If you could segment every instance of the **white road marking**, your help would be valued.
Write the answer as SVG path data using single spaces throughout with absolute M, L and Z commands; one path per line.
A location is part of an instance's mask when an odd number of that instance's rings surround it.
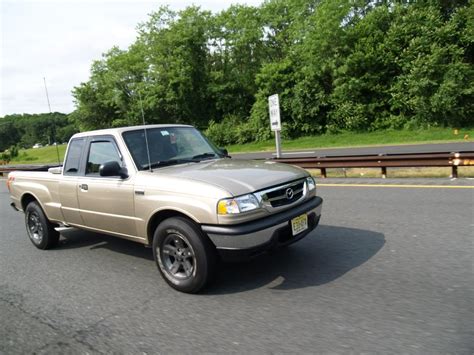
M 305 151 L 301 152 L 282 152 L 282 155 L 289 155 L 306 154 L 314 154 L 317 152 L 313 151 Z M 272 153 L 272 155 L 276 156 L 276 153 Z
M 474 186 L 456 185 L 423 185 L 401 184 L 375 184 L 343 183 L 333 183 L 335 184 L 327 183 L 320 183 L 316 186 L 325 187 L 364 187 L 387 188 L 427 188 L 450 189 L 474 189 Z

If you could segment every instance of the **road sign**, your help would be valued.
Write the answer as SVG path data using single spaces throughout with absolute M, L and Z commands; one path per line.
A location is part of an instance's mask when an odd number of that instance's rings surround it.
M 279 97 L 277 93 L 273 95 L 268 97 L 270 118 L 271 130 L 275 132 L 276 154 L 279 159 L 281 156 L 281 141 L 280 137 L 281 125 L 280 113 L 279 102 Z
M 280 109 L 279 106 L 279 98 L 278 94 L 274 94 L 276 95 L 269 96 L 268 100 L 269 104 L 269 109 L 271 128 L 272 131 L 281 131 Z

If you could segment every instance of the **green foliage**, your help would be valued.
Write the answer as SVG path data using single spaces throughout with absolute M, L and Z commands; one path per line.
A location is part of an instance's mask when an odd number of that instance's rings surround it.
M 8 163 L 9 162 L 13 159 L 19 155 L 19 150 L 18 146 L 14 145 L 7 150 L 0 154 L 0 160 Z
M 82 129 L 113 127 L 138 124 L 142 121 L 141 112 L 143 108 L 148 123 L 163 123 L 174 122 L 178 123 L 207 124 L 208 98 L 207 84 L 208 78 L 207 47 L 207 26 L 210 14 L 192 6 L 177 14 L 164 7 L 150 16 L 149 21 L 139 26 L 139 35 L 136 42 L 126 51 L 114 48 L 104 55 L 102 59 L 93 63 L 90 80 L 73 89 L 73 94 L 78 103 L 78 107 L 72 117 Z
M 8 151 L 7 151 L 0 153 L 0 161 L 4 162 L 9 163 L 11 159 L 11 157 Z
M 206 136 L 212 137 L 213 142 L 219 146 L 225 146 L 237 142 L 238 136 L 237 138 L 237 133 L 236 126 L 232 124 L 234 120 L 230 117 L 228 117 L 217 124 L 215 121 L 210 121 L 209 126 L 205 132 Z
M 82 130 L 140 124 L 142 108 L 148 123 L 187 123 L 207 128 L 207 134 L 220 145 L 267 140 L 273 136 L 269 128 L 268 95 L 279 93 L 284 137 L 290 139 L 304 135 L 316 135 L 328 132 L 363 131 L 441 126 L 472 126 L 474 111 L 474 6 L 472 1 L 462 0 L 399 1 L 337 0 L 267 0 L 259 7 L 232 5 L 227 10 L 214 14 L 194 6 L 175 12 L 166 7 L 161 7 L 139 26 L 137 40 L 126 50 L 113 48 L 92 64 L 90 80 L 73 89 L 78 108 L 70 117 Z
M 212 140 L 218 145 L 223 147 L 233 143 L 242 144 L 257 140 L 254 134 L 255 130 L 249 122 L 242 121 L 238 116 L 228 115 L 221 122 L 217 123 L 215 121 L 211 121 L 205 133 L 207 136 L 212 137 Z
M 9 147 L 17 143 L 20 139 L 20 134 L 19 130 L 15 124 L 16 122 L 15 117 L 7 116 L 3 119 L 0 119 L 0 152 L 5 150 Z M 5 161 L 6 159 L 1 158 Z
M 387 34 L 387 43 L 391 46 L 390 51 L 398 54 L 398 74 L 389 90 L 392 97 L 390 101 L 393 113 L 406 117 L 410 117 L 421 123 L 429 122 L 443 124 L 459 125 L 468 124 L 472 118 L 474 93 L 472 84 L 474 80 L 472 63 L 464 62 L 464 48 L 458 43 L 459 33 L 458 28 L 460 14 L 455 13 L 449 21 L 445 22 L 439 10 L 435 7 L 410 7 L 397 9 L 399 13 Z M 403 53 L 397 53 L 400 46 L 404 48 Z
M 31 147 L 38 142 L 43 145 L 52 144 L 55 142 L 67 142 L 71 136 L 78 131 L 77 127 L 70 121 L 68 115 L 55 112 L 56 113 L 38 114 L 9 115 L 0 118 L 0 151 L 3 151 L 13 146 L 19 146 L 24 148 Z
M 18 156 L 19 150 L 18 146 L 14 145 L 10 147 L 9 152 L 10 158 L 12 159 Z

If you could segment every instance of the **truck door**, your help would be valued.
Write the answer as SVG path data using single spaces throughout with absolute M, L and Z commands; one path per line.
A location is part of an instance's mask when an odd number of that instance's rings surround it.
M 75 138 L 69 142 L 62 179 L 60 179 L 59 188 L 59 198 L 61 205 L 61 209 L 65 222 L 69 224 L 80 225 L 84 224 L 79 210 L 78 199 L 77 177 L 80 173 L 80 164 L 86 141 L 86 138 Z
M 89 139 L 87 151 L 87 157 L 85 160 L 85 170 L 83 175 L 78 177 L 77 181 L 78 199 L 80 211 L 85 226 L 99 231 L 110 232 L 126 236 L 137 236 L 134 208 L 134 193 L 133 182 L 131 178 L 123 179 L 119 176 L 115 177 L 103 177 L 99 175 L 99 168 L 102 163 L 113 161 L 117 161 L 120 165 L 124 167 L 124 161 L 113 136 L 95 136 Z

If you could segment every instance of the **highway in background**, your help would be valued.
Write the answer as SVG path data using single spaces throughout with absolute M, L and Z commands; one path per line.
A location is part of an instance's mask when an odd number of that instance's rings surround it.
M 175 292 L 161 279 L 152 258 L 151 250 L 133 242 L 81 231 L 65 232 L 59 247 L 48 251 L 36 250 L 27 238 L 22 214 L 11 210 L 5 185 L 0 183 L 0 354 L 39 353 L 128 353 L 251 352 L 416 353 L 425 354 L 448 353 L 473 354 L 474 336 L 473 301 L 474 297 L 473 256 L 473 215 L 474 191 L 469 181 L 460 179 L 466 186 L 451 188 L 454 183 L 443 179 L 444 187 L 430 188 L 432 181 L 417 179 L 421 187 L 344 186 L 319 186 L 319 193 L 324 199 L 323 215 L 320 227 L 303 240 L 290 247 L 243 264 L 224 265 L 214 285 L 201 295 L 188 295 Z
M 449 143 L 427 144 L 404 145 L 382 146 L 377 146 L 354 148 L 336 148 L 310 149 L 287 151 L 283 150 L 283 157 L 320 157 L 339 156 L 362 155 L 393 154 L 418 153 L 456 152 L 470 151 L 474 151 L 474 142 L 463 142 L 461 143 Z M 233 158 L 242 159 L 267 159 L 274 158 L 276 155 L 273 150 L 269 152 L 241 153 L 231 153 Z

